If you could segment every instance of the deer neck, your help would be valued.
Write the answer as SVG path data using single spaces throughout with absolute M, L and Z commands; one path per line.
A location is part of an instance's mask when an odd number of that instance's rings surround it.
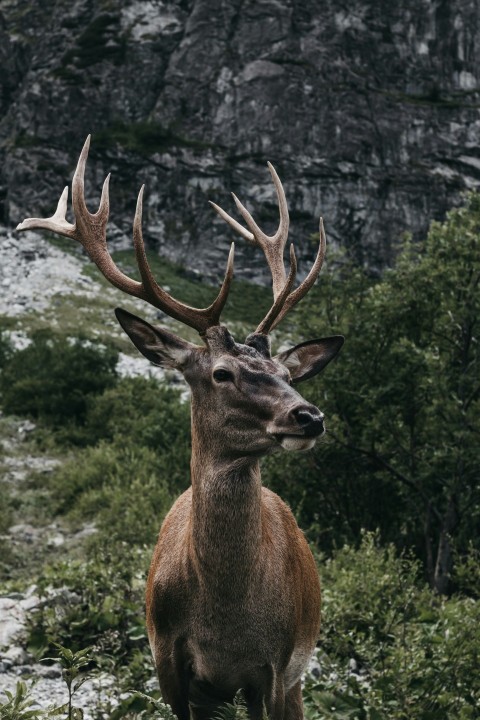
M 230 586 L 232 593 L 239 593 L 257 561 L 260 549 L 262 532 L 261 517 L 261 478 L 258 460 L 249 458 L 230 459 L 222 456 L 220 449 L 215 450 L 215 442 L 208 442 L 192 425 L 192 451 L 191 468 L 192 490 L 192 529 L 191 538 L 199 571 L 207 582 L 209 577 L 224 588 Z

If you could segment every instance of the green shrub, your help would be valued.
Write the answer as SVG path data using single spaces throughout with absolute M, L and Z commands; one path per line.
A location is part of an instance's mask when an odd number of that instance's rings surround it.
M 467 552 L 462 555 L 457 555 L 455 565 L 455 571 L 453 577 L 454 584 L 458 590 L 467 596 L 480 600 L 480 550 L 474 547 L 472 540 L 468 547 Z
M 335 552 L 332 558 L 326 561 L 321 571 L 324 588 L 323 592 L 325 624 L 322 631 L 322 647 L 328 652 L 347 658 L 357 658 L 362 663 L 366 664 L 381 651 L 382 644 L 388 645 L 393 640 L 392 629 L 414 617 L 419 604 L 428 606 L 433 596 L 426 586 L 419 585 L 420 564 L 409 556 L 398 556 L 393 544 L 381 549 L 376 534 L 364 533 L 359 550 L 347 545 Z M 339 596 L 343 602 L 338 603 Z
M 307 718 L 357 718 L 361 720 L 405 720 L 410 717 L 420 720 L 474 718 L 480 702 L 480 678 L 477 671 L 480 655 L 480 603 L 472 599 L 458 596 L 443 600 L 418 580 L 419 572 L 418 562 L 406 556 L 399 556 L 392 546 L 379 547 L 377 538 L 371 534 L 364 534 L 359 550 L 346 546 L 325 563 L 322 571 L 324 603 L 320 658 L 322 672 L 319 680 L 309 680 L 305 689 Z
M 3 369 L 0 379 L 0 387 L 3 409 L 8 413 L 32 416 L 58 428 L 74 424 L 82 424 L 85 419 L 89 398 L 114 385 L 116 381 L 115 367 L 118 355 L 115 350 L 95 342 L 69 338 L 55 334 L 48 330 L 42 330 L 35 333 L 29 346 L 12 354 Z
M 109 441 L 115 440 L 146 447 L 160 453 L 169 453 L 171 467 L 177 467 L 179 462 L 183 469 L 189 453 L 190 437 L 190 413 L 189 404 L 181 402 L 179 391 L 164 385 L 153 379 L 137 378 L 128 378 L 120 381 L 115 388 L 108 389 L 100 396 L 95 397 L 90 404 L 86 419 L 85 431 L 91 444 L 95 444 L 100 438 Z M 184 487 L 183 481 L 179 487 Z
M 144 446 L 118 442 L 114 444 L 100 443 L 97 447 L 88 448 L 57 469 L 48 481 L 56 513 L 67 514 L 69 518 L 79 524 L 85 521 L 94 521 L 99 529 L 105 536 L 140 545 L 144 543 L 153 544 L 160 525 L 174 498 L 169 489 L 169 456 L 160 456 Z
M 82 430 L 86 442 L 98 443 L 73 456 L 53 473 L 47 481 L 56 514 L 66 514 L 74 522 L 94 521 L 101 532 L 127 542 L 153 544 L 162 520 L 177 495 L 187 488 L 190 482 L 189 463 L 190 453 L 189 430 L 190 422 L 188 405 L 181 402 L 178 391 L 161 385 L 155 380 L 137 378 L 123 380 L 103 394 L 92 399 Z
M 29 618 L 29 650 L 42 656 L 55 654 L 55 643 L 68 646 L 74 653 L 88 645 L 93 646 L 96 663 L 101 667 L 116 667 L 127 664 L 140 649 L 147 651 L 143 604 L 145 577 L 150 553 L 141 548 L 133 548 L 127 544 L 112 542 L 94 546 L 89 552 L 86 560 L 67 560 L 45 567 L 37 579 L 37 591 L 47 599 Z
M 13 349 L 8 335 L 4 329 L 0 328 L 0 369 L 4 367 L 9 361 L 13 353 Z
M 119 720 L 124 717 L 129 718 L 135 718 L 135 720 L 171 720 L 177 720 L 177 716 L 173 714 L 170 706 L 165 704 L 162 700 L 140 692 L 136 691 L 130 694 L 119 703 L 109 717 L 109 720 Z
M 0 717 L 4 720 L 41 720 L 45 715 L 43 711 L 34 707 L 35 701 L 31 693 L 31 687 L 27 689 L 27 685 L 21 681 L 17 681 L 15 691 L 5 690 L 3 692 L 5 703 L 0 696 Z
M 47 715 L 57 716 L 65 713 L 67 720 L 83 720 L 84 714 L 82 708 L 75 707 L 73 703 L 75 694 L 87 680 L 91 674 L 91 669 L 94 662 L 92 654 L 92 648 L 85 648 L 74 653 L 71 649 L 55 643 L 56 651 L 56 656 L 51 658 L 45 659 L 59 662 L 62 668 L 62 677 L 66 685 L 68 695 L 68 699 L 66 703 L 47 712 Z

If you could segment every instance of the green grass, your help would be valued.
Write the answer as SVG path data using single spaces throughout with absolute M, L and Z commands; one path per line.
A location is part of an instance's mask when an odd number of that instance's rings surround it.
M 49 307 L 42 311 L 32 310 L 15 321 L 16 329 L 30 335 L 36 330 L 48 328 L 77 337 L 79 335 L 100 339 L 111 340 L 118 344 L 119 335 L 117 331 L 117 325 L 113 312 L 114 302 L 110 301 L 109 296 L 105 298 L 103 294 L 95 298 L 79 295 L 68 295 L 58 294 L 53 297 Z M 124 345 L 122 342 L 119 346 L 123 349 Z

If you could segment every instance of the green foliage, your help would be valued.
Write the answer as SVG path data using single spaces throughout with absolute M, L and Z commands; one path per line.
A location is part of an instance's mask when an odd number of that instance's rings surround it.
M 85 442 L 99 442 L 60 466 L 47 481 L 54 500 L 54 508 L 57 513 L 66 514 L 74 521 L 95 521 L 99 530 L 109 537 L 131 543 L 153 543 L 163 518 L 177 495 L 189 486 L 189 440 L 190 420 L 188 404 L 181 402 L 178 391 L 161 385 L 155 380 L 137 378 L 121 380 L 117 386 L 92 400 L 82 429 Z
M 78 457 L 74 457 L 58 468 L 48 481 L 53 497 L 54 507 L 58 513 L 67 513 L 70 519 L 77 522 L 94 521 L 101 532 L 113 539 L 140 544 L 154 542 L 162 519 L 171 506 L 175 497 L 169 489 L 170 475 L 168 460 L 145 446 L 119 442 L 115 444 L 101 444 L 96 447 L 87 449 Z M 188 464 L 183 470 L 183 483 L 188 479 Z
M 235 697 L 233 703 L 227 703 L 219 710 L 215 714 L 211 720 L 248 720 L 249 717 L 248 713 L 247 706 L 243 692 L 239 691 Z M 264 706 L 262 720 L 269 720 Z
M 153 121 L 145 121 L 126 124 L 126 123 L 118 121 L 95 134 L 95 145 L 97 150 L 110 148 L 117 143 L 126 149 L 147 156 L 160 152 L 169 151 L 172 147 L 186 147 L 204 149 L 209 146 L 202 142 L 180 136 L 171 129 Z
M 44 712 L 36 708 L 32 709 L 32 706 L 35 702 L 31 695 L 31 688 L 27 688 L 26 682 L 18 681 L 16 685 L 16 689 L 14 693 L 7 690 L 3 691 L 7 701 L 2 703 L 0 697 L 0 717 L 4 720 L 39 720 L 44 716 Z
M 119 720 L 125 717 L 132 717 L 132 715 L 139 720 L 150 720 L 150 718 L 155 718 L 155 720 L 177 720 L 170 707 L 158 699 L 146 694 L 137 691 L 129 695 L 126 699 L 122 700 L 116 708 L 110 715 L 109 720 Z
M 4 691 L 7 700 L 3 705 L 0 701 L 0 717 L 4 720 L 39 720 L 43 718 L 49 719 L 61 717 L 67 720 L 83 720 L 84 714 L 83 709 L 73 706 L 73 698 L 75 694 L 89 676 L 85 668 L 92 664 L 91 651 L 90 647 L 74 653 L 69 649 L 55 643 L 57 650 L 57 657 L 47 659 L 60 662 L 62 669 L 62 675 L 68 691 L 68 700 L 64 705 L 43 710 L 31 707 L 36 703 L 32 695 L 34 684 L 29 688 L 21 681 L 17 682 L 15 693 Z
M 310 678 L 304 691 L 308 718 L 357 718 L 361 720 L 400 720 L 413 717 L 423 720 L 438 718 L 474 718 L 480 702 L 480 678 L 477 672 L 480 648 L 480 604 L 471 599 L 456 596 L 442 600 L 419 581 L 419 563 L 406 555 L 398 555 L 392 545 L 381 548 L 375 535 L 364 533 L 359 550 L 346 546 L 325 563 L 322 569 L 323 598 L 324 602 L 320 660 L 322 671 L 318 681 Z
M 12 354 L 4 366 L 0 379 L 0 389 L 2 396 L 2 405 L 6 413 L 25 415 L 40 419 L 59 429 L 68 436 L 68 428 L 83 423 L 86 415 L 89 399 L 115 384 L 116 378 L 115 369 L 118 352 L 97 342 L 62 337 L 47 330 L 40 330 L 35 333 L 29 346 Z
M 131 547 L 125 544 L 114 542 L 93 547 L 86 560 L 70 560 L 59 562 L 45 568 L 37 579 L 39 593 L 45 596 L 46 603 L 30 616 L 29 635 L 29 651 L 42 655 L 60 645 L 69 647 L 74 654 L 84 649 L 86 643 L 93 647 L 97 664 L 109 667 L 127 665 L 131 659 L 135 659 L 137 650 L 147 648 L 143 608 L 143 596 L 146 570 L 148 562 L 145 550 Z
M 216 712 L 212 720 L 248 720 L 247 706 L 242 692 L 240 690 L 236 696 L 233 703 L 226 703 L 222 709 Z
M 57 657 L 47 659 L 50 660 L 59 661 L 62 668 L 62 677 L 67 687 L 68 693 L 68 700 L 66 704 L 49 712 L 49 715 L 60 715 L 65 713 L 67 720 L 83 720 L 84 714 L 82 709 L 73 705 L 73 697 L 80 688 L 89 677 L 86 667 L 92 665 L 91 648 L 87 648 L 75 652 L 57 643 L 53 643 L 57 649 Z
M 380 549 L 375 535 L 364 534 L 358 551 L 348 545 L 337 551 L 332 559 L 326 561 L 322 571 L 324 590 L 325 615 L 329 623 L 322 631 L 322 646 L 332 650 L 331 641 L 336 653 L 348 657 L 358 656 L 354 645 L 358 642 L 361 646 L 363 655 L 368 646 L 368 657 L 381 651 L 382 643 L 389 643 L 392 636 L 392 629 L 399 621 L 405 622 L 413 611 L 413 600 L 420 602 L 423 597 L 431 598 L 430 592 L 424 587 L 424 597 L 418 589 L 419 565 L 412 558 L 398 557 L 392 544 Z M 335 602 L 340 594 L 344 597 L 340 608 Z
M 173 469 L 173 487 L 177 489 L 185 487 L 185 478 L 175 476 L 175 468 L 180 465 L 183 471 L 186 457 L 189 457 L 190 439 L 190 404 L 181 402 L 179 390 L 166 386 L 153 379 L 137 378 L 128 378 L 120 381 L 115 388 L 106 390 L 101 396 L 97 396 L 90 404 L 86 420 L 86 431 L 89 443 L 93 444 L 99 440 L 114 441 L 133 444 L 154 450 L 160 454 L 169 454 L 170 465 Z
M 407 241 L 394 270 L 387 272 L 381 282 L 371 283 L 358 272 L 340 271 L 336 278 L 325 279 L 323 304 L 314 294 L 304 302 L 296 323 L 306 337 L 317 335 L 320 322 L 317 307 L 323 307 L 322 325 L 344 333 L 347 339 L 339 359 L 306 392 L 326 413 L 331 442 L 317 448 L 310 459 L 299 459 L 301 486 L 293 484 L 293 505 L 299 505 L 303 491 L 310 501 L 301 507 L 301 519 L 307 525 L 316 525 L 326 536 L 317 538 L 325 549 L 357 537 L 361 527 L 381 529 L 383 539 L 408 547 L 414 546 L 424 561 L 429 581 L 441 592 L 446 592 L 454 551 L 465 553 L 469 538 L 476 537 L 480 516 L 480 487 L 478 483 L 478 435 L 480 428 L 480 346 L 478 340 L 480 317 L 480 195 L 471 194 L 464 207 L 450 212 L 444 224 L 433 223 L 425 242 L 415 245 Z M 293 483 L 281 479 L 280 464 L 293 462 L 282 458 L 277 467 L 272 459 L 271 482 L 287 498 Z
M 461 555 L 457 555 L 454 567 L 454 583 L 456 588 L 467 596 L 480 600 L 480 550 L 474 546 L 473 541 L 470 541 L 466 551 Z

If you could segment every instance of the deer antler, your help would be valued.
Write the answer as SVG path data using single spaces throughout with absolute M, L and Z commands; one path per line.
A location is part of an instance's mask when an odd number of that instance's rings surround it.
M 90 213 L 85 205 L 84 186 L 84 176 L 90 142 L 89 134 L 81 152 L 72 183 L 72 202 L 75 219 L 74 225 L 66 220 L 68 185 L 63 191 L 54 215 L 49 218 L 28 218 L 17 226 L 17 231 L 36 228 L 47 229 L 80 242 L 91 259 L 110 283 L 127 294 L 143 299 L 172 317 L 188 325 L 203 334 L 207 328 L 220 324 L 220 316 L 228 296 L 233 274 L 234 242 L 231 246 L 225 276 L 217 298 L 208 308 L 200 309 L 193 308 L 176 300 L 158 285 L 153 276 L 147 260 L 142 233 L 143 185 L 138 196 L 133 230 L 135 253 L 142 281 L 138 282 L 125 275 L 114 262 L 108 250 L 106 240 L 106 229 L 109 213 L 109 198 L 108 191 L 110 174 L 105 178 L 99 207 L 96 213 Z
M 322 218 L 320 218 L 320 244 L 315 261 L 309 273 L 302 283 L 295 290 L 291 291 L 296 272 L 296 261 L 293 243 L 290 247 L 290 272 L 287 279 L 283 259 L 283 254 L 288 234 L 289 224 L 289 217 L 285 194 L 282 184 L 273 166 L 268 161 L 268 165 L 276 190 L 279 207 L 280 221 L 276 233 L 272 236 L 267 236 L 258 226 L 249 212 L 232 192 L 237 207 L 249 229 L 245 228 L 215 203 L 210 203 L 222 218 L 247 241 L 261 248 L 264 253 L 271 272 L 274 302 L 270 310 L 257 328 L 256 332 L 266 334 L 278 324 L 292 307 L 294 307 L 313 285 L 321 269 L 325 255 L 326 241 Z

